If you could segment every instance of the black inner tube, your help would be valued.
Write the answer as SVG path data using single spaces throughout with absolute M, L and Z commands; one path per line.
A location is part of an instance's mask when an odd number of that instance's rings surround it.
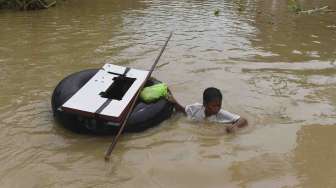
M 82 116 L 77 114 L 67 113 L 59 109 L 62 105 L 82 87 L 92 77 L 97 73 L 98 69 L 89 69 L 69 75 L 60 82 L 56 87 L 53 93 L 51 103 L 54 116 L 56 121 L 67 129 L 78 133 L 103 135 L 108 134 L 114 134 L 118 131 L 119 127 L 110 122 Z M 170 117 L 173 111 L 173 105 L 165 99 L 161 99 L 153 103 L 147 104 L 139 100 L 138 101 L 127 122 L 124 132 L 140 132 L 159 124 Z M 145 86 L 149 86 L 160 82 L 154 79 L 150 79 Z

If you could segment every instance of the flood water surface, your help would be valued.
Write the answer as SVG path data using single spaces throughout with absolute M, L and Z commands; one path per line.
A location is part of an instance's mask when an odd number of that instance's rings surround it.
M 336 4 L 334 0 L 314 1 L 299 1 L 304 10 L 328 6 L 328 11 L 297 14 L 289 10 L 287 1 L 274 0 L 264 1 L 253 0 L 207 1 L 146 1 L 70 0 L 50 9 L 39 11 L 0 11 L 0 150 L 0 187 L 154 187 L 294 187 L 335 187 L 336 159 L 336 89 L 336 11 Z M 223 108 L 247 118 L 250 126 L 233 134 L 226 134 L 223 125 L 193 122 L 180 115 L 175 115 L 157 127 L 141 133 L 123 135 L 112 155 L 110 163 L 104 162 L 103 155 L 113 137 L 96 137 L 72 133 L 57 125 L 53 119 L 50 102 L 52 91 L 60 80 L 71 73 L 90 68 L 100 68 L 105 62 L 147 70 L 154 61 L 170 31 L 174 34 L 154 73 L 155 77 L 169 85 L 177 100 L 184 104 L 201 102 L 203 89 L 212 86 L 220 88 L 223 94 Z M 213 14 L 218 9 L 218 15 Z

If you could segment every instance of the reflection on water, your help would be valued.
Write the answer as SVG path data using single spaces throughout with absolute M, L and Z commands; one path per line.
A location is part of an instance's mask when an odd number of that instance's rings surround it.
M 272 0 L 268 1 L 245 0 L 239 1 L 144 1 L 72 0 L 51 9 L 40 11 L 20 12 L 0 11 L 0 133 L 1 143 L 0 180 L 2 187 L 214 187 L 334 187 L 336 183 L 332 176 L 335 167 L 333 145 L 336 140 L 331 136 L 336 117 L 336 71 L 335 67 L 336 13 L 296 14 L 288 10 L 287 1 Z M 56 125 L 52 117 L 50 103 L 51 93 L 58 81 L 70 73 L 83 69 L 100 67 L 106 62 L 146 69 L 153 62 L 170 30 L 175 32 L 153 76 L 169 84 L 178 100 L 185 104 L 200 101 L 204 87 L 215 86 L 221 88 L 223 95 L 223 108 L 248 118 L 251 126 L 233 135 L 226 134 L 223 126 L 192 122 L 179 115 L 144 133 L 124 135 L 113 154 L 111 162 L 106 164 L 103 160 L 104 152 L 112 137 L 96 137 L 73 134 Z M 335 0 L 316 1 L 300 0 L 301 5 L 307 9 L 328 5 L 330 9 L 336 10 Z M 214 15 L 214 10 L 219 10 L 219 16 Z
M 269 56 L 256 55 L 256 61 L 269 61 L 274 62 L 279 61 L 292 62 L 318 60 L 331 61 L 335 61 L 336 55 L 336 50 L 332 47 L 336 42 L 336 30 L 331 27 L 336 24 L 335 17 L 335 13 L 315 13 L 310 15 L 300 14 L 295 14 L 288 9 L 288 1 L 269 0 L 271 1 L 257 1 L 254 24 L 258 30 L 256 38 L 252 40 L 252 45 L 264 51 L 268 52 Z M 328 5 L 331 8 L 336 9 L 336 2 L 332 0 L 316 1 L 311 1 L 305 0 L 303 1 L 299 1 L 305 9 L 311 9 Z

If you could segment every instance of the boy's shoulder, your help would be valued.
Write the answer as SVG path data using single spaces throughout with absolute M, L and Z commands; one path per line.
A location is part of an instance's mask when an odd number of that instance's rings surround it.
M 193 104 L 188 105 L 185 107 L 185 111 L 187 116 L 192 118 L 193 119 L 203 119 L 205 117 L 204 112 L 204 108 L 202 104 L 200 103 L 195 103 Z
M 197 111 L 202 109 L 203 108 L 203 104 L 199 103 L 192 103 L 194 104 L 190 104 L 185 107 L 186 112 L 188 110 L 192 111 L 196 111 L 197 109 Z
M 197 102 L 192 104 L 186 105 L 189 107 L 203 107 L 203 104 Z

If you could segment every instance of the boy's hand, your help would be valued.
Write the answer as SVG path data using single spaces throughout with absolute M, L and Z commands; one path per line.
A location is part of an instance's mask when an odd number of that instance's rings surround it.
M 226 127 L 226 132 L 229 133 L 234 133 L 235 131 L 235 129 L 236 125 L 234 124 Z
M 227 133 L 229 133 L 236 132 L 234 131 L 238 128 L 242 128 L 248 125 L 248 123 L 246 119 L 241 117 L 242 118 L 237 119 L 239 120 L 237 121 L 231 125 L 227 127 L 226 128 Z
M 168 91 L 167 100 L 172 103 L 176 111 L 182 112 L 182 113 L 186 114 L 185 109 L 185 107 L 179 104 L 172 94 L 170 90 L 169 89 L 168 87 Z

